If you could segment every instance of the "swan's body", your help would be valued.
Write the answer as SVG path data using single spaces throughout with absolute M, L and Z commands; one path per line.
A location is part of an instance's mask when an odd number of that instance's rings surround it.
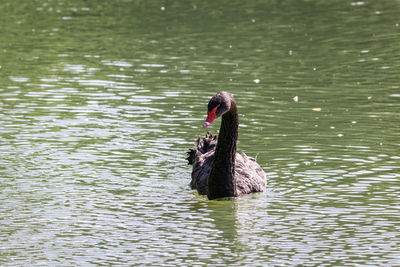
M 223 197 L 233 197 L 245 194 L 264 191 L 266 186 L 266 176 L 264 172 L 254 159 L 249 157 L 244 153 L 236 153 L 236 147 L 238 132 L 238 114 L 235 100 L 231 94 L 226 92 L 220 92 L 212 97 L 208 105 L 208 117 L 203 126 L 205 128 L 212 124 L 215 118 L 222 116 L 222 120 L 219 137 L 207 133 L 203 141 L 197 140 L 195 149 L 189 149 L 188 163 L 193 165 L 191 187 L 193 189 L 197 189 L 199 194 L 207 195 L 209 199 L 213 199 Z

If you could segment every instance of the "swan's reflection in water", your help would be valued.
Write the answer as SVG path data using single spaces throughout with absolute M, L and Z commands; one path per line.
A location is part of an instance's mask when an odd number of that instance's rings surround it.
M 266 209 L 268 193 L 257 193 L 250 195 L 246 195 L 239 198 L 226 198 L 209 201 L 204 197 L 194 194 L 197 201 L 190 202 L 190 208 L 202 218 L 198 220 L 197 225 L 199 231 L 204 231 L 206 228 L 208 232 L 201 232 L 202 240 L 196 240 L 200 242 L 201 246 L 195 254 L 199 257 L 204 257 L 209 258 L 216 262 L 234 263 L 240 260 L 243 262 L 257 262 L 256 259 L 249 261 L 251 256 L 247 260 L 249 248 L 251 249 L 253 241 L 258 238 L 255 235 L 259 230 L 258 218 L 268 216 Z M 262 200 L 265 204 L 263 209 L 260 206 L 255 204 Z M 258 250 L 263 247 L 257 247 L 254 251 Z M 216 251 L 223 251 L 223 253 L 216 253 Z
M 232 200 L 228 198 L 221 200 L 217 200 L 208 202 L 208 207 L 210 211 L 209 216 L 212 220 L 215 225 L 215 227 L 222 238 L 229 244 L 234 244 L 238 241 L 237 230 L 237 214 L 238 202 Z

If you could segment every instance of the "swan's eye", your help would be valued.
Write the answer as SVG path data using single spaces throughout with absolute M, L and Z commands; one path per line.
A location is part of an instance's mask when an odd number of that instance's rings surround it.
M 221 106 L 220 105 L 219 103 L 218 105 L 211 110 L 212 111 L 207 112 L 208 117 L 212 117 L 213 119 L 213 120 L 217 117 L 216 113 L 217 109 Z
M 208 115 L 212 114 L 212 115 L 216 117 L 216 112 L 220 105 L 219 103 L 217 106 L 210 111 L 209 110 Z

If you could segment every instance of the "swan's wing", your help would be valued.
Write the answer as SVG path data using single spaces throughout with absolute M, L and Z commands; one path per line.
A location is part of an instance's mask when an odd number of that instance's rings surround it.
M 254 158 L 250 158 L 244 152 L 236 154 L 235 169 L 235 182 L 237 194 L 238 195 L 246 194 L 254 192 L 261 192 L 265 190 L 267 181 L 265 173 L 260 166 L 255 160 Z
M 188 152 L 188 158 L 189 164 L 193 164 L 192 175 L 192 179 L 190 184 L 192 189 L 197 189 L 198 193 L 203 195 L 207 194 L 207 185 L 208 179 L 211 169 L 212 163 L 214 159 L 215 150 L 217 142 L 217 135 L 214 136 L 207 132 L 206 136 L 201 143 L 200 138 L 195 142 L 196 148 L 194 149 L 190 149 Z

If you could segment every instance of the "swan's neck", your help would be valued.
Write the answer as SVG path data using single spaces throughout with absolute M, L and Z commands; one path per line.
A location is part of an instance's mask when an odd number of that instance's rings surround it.
M 235 192 L 236 192 L 234 179 L 235 167 L 236 145 L 238 137 L 238 113 L 236 103 L 232 101 L 230 110 L 222 116 L 222 120 L 216 149 L 215 156 L 209 178 L 208 179 L 208 198 L 211 199 L 235 196 Z

